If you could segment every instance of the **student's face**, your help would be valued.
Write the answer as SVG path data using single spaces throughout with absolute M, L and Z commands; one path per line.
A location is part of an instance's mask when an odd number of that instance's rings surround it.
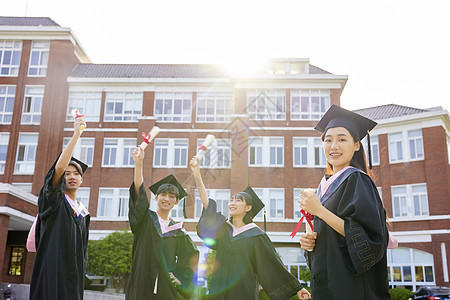
M 240 199 L 242 198 L 240 197 L 233 196 L 230 200 L 230 201 L 228 205 L 229 213 L 230 217 L 241 217 L 245 216 L 246 213 L 251 210 L 252 206 L 247 204 L 244 199 Z
M 353 157 L 355 151 L 358 151 L 360 148 L 360 142 L 355 142 L 353 138 L 348 130 L 342 127 L 337 127 L 335 128 L 331 128 L 327 130 L 323 143 L 324 150 L 327 161 L 333 166 L 333 172 L 336 173 L 345 167 L 350 165 L 350 162 Z
M 78 171 L 73 165 L 69 165 L 65 171 L 66 190 L 69 190 L 73 189 L 77 190 L 79 188 L 83 181 L 83 179 L 81 175 Z
M 161 192 L 163 193 L 158 194 L 156 199 L 158 207 L 163 210 L 165 210 L 170 211 L 177 203 L 178 205 L 179 199 L 178 201 L 176 195 L 169 193 L 165 192 Z

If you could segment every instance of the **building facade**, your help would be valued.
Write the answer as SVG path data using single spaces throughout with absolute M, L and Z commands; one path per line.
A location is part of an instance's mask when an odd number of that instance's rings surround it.
M 128 189 L 133 179 L 132 151 L 142 140 L 142 132 L 147 132 L 155 125 L 162 131 L 146 151 L 144 179 L 147 186 L 172 172 L 187 190 L 185 227 L 205 256 L 207 251 L 196 234 L 195 227 L 201 212 L 201 204 L 188 164 L 207 133 L 217 137 L 202 161 L 202 174 L 210 197 L 215 199 L 225 216 L 230 197 L 251 184 L 267 206 L 254 220 L 262 229 L 266 218 L 265 229 L 289 270 L 296 276 L 307 266 L 297 240 L 289 236 L 301 216 L 295 199 L 301 189 L 317 186 L 323 174 L 326 161 L 322 150 L 320 137 L 313 127 L 332 104 L 340 105 L 340 99 L 348 76 L 332 74 L 311 64 L 308 59 L 276 59 L 269 61 L 263 69 L 246 77 L 235 77 L 219 65 L 135 65 L 93 64 L 71 31 L 46 18 L 0 18 L 0 51 L 7 53 L 0 57 L 0 164 L 0 258 L 3 267 L 0 280 L 4 282 L 29 282 L 34 257 L 24 249 L 27 232 L 37 211 L 36 199 L 46 173 L 73 133 L 71 110 L 77 108 L 84 116 L 88 124 L 73 154 L 90 166 L 77 196 L 88 208 L 91 214 L 90 239 L 99 239 L 116 230 L 128 229 Z M 449 222 L 449 114 L 441 108 L 425 110 L 391 105 L 356 111 L 380 122 L 372 133 L 372 151 L 374 158 L 373 176 L 382 196 L 388 214 L 392 233 L 399 239 L 400 248 L 389 250 L 391 284 L 414 288 L 419 285 L 448 285 Z M 182 202 L 172 212 L 173 219 L 182 220 Z

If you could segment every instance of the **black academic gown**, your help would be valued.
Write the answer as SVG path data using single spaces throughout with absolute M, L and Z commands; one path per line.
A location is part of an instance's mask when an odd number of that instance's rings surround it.
M 344 220 L 345 237 L 343 237 L 318 217 L 314 217 L 314 230 L 318 234 L 313 252 L 304 251 L 311 270 L 311 277 L 312 299 L 319 300 L 329 299 L 338 300 L 344 299 L 349 300 L 377 300 L 390 299 L 388 280 L 386 252 L 388 241 L 388 232 L 386 224 L 386 215 L 382 203 L 375 185 L 369 176 L 355 168 L 351 168 L 343 173 L 328 189 L 325 195 L 321 199 L 323 206 Z
M 250 300 L 258 299 L 259 283 L 272 299 L 288 299 L 302 289 L 300 282 L 291 274 L 285 268 L 269 238 L 260 228 L 255 227 L 233 236 L 233 227 L 226 222 L 226 218 L 216 210 L 216 202 L 210 198 L 207 209 L 203 211 L 198 223 L 197 232 L 207 245 L 216 250 L 215 269 L 212 274 L 209 290 L 210 299 Z
M 70 299 L 83 300 L 84 282 L 84 276 L 87 270 L 87 251 L 90 216 L 77 216 L 65 197 L 66 182 L 63 175 L 61 185 L 53 188 L 51 182 L 54 172 L 54 165 L 47 174 L 38 199 L 38 220 L 36 224 L 36 255 L 30 288 L 30 299 L 37 300 Z
M 178 229 L 164 233 L 162 232 L 156 212 L 149 210 L 149 204 L 144 186 L 142 185 L 137 196 L 135 194 L 134 182 L 130 188 L 129 215 L 129 220 L 132 231 L 134 235 L 132 268 L 126 292 L 126 299 L 134 300 L 157 299 L 162 299 L 167 300 L 174 299 L 178 299 L 178 291 L 183 297 L 188 298 L 192 295 L 194 287 L 194 273 L 191 267 L 191 261 L 198 261 L 198 251 L 191 239 L 184 230 Z M 172 272 L 180 281 L 182 285 L 176 287 L 171 283 L 168 272 Z M 158 278 L 157 285 L 157 293 L 154 292 L 156 278 Z M 172 219 L 168 226 L 176 224 Z

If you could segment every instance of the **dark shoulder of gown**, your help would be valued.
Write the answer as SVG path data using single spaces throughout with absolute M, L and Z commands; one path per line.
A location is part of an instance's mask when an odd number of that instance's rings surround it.
M 287 271 L 267 235 L 260 228 L 255 227 L 234 236 L 232 227 L 226 222 L 226 218 L 216 210 L 216 202 L 210 198 L 208 208 L 203 211 L 197 227 L 197 232 L 207 245 L 216 250 L 216 256 L 215 269 L 212 275 L 209 291 L 210 299 L 258 299 L 259 283 L 262 286 L 271 299 L 287 299 L 297 293 L 302 287 L 298 279 Z
M 129 218 L 130 226 L 134 236 L 132 255 L 133 259 L 132 264 L 132 268 L 126 290 L 126 299 L 178 299 L 179 295 L 188 300 L 193 294 L 195 285 L 195 278 L 193 268 L 198 262 L 198 250 L 188 235 L 180 229 L 163 234 L 161 231 L 155 212 L 149 210 L 149 204 L 144 185 L 140 187 L 138 195 L 135 195 L 135 189 L 134 184 L 130 187 L 129 214 Z M 169 276 L 170 271 L 181 281 L 182 285 L 175 287 L 172 283 Z M 155 283 L 157 277 L 157 293 L 154 295 Z
M 30 299 L 83 299 L 84 283 L 84 276 L 87 271 L 87 250 L 90 216 L 77 216 L 65 198 L 65 191 L 66 185 L 64 175 L 60 185 L 54 188 L 50 185 L 55 170 L 53 166 L 47 174 L 38 199 L 38 220 L 36 224 L 36 255 L 30 287 Z
M 323 204 L 326 208 L 344 220 L 345 237 L 343 237 L 318 217 L 314 217 L 314 226 L 317 233 L 316 245 L 312 252 L 304 251 L 311 270 L 312 298 L 317 299 L 390 299 L 389 288 L 387 276 L 387 263 L 386 254 L 388 239 L 385 211 L 375 185 L 368 175 L 359 171 L 351 174 L 343 182 Z

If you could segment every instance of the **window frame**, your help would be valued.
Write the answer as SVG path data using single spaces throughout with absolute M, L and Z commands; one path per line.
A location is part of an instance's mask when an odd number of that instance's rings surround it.
M 40 123 L 42 112 L 43 103 L 45 90 L 45 86 L 38 86 L 26 85 L 25 88 L 22 111 L 21 121 L 21 125 L 39 125 Z M 30 104 L 29 106 L 31 111 L 27 112 L 25 111 L 26 107 L 26 103 L 29 98 Z M 30 116 L 30 121 L 25 121 L 23 117 Z M 30 91 L 33 90 L 40 91 L 34 93 Z M 34 117 L 38 117 L 38 120 L 35 120 Z M 39 100 L 41 103 L 36 104 Z
M 253 189 L 258 196 L 265 205 L 263 209 L 253 218 L 254 221 L 258 221 L 260 222 L 264 220 L 264 211 L 266 211 L 266 221 L 269 222 L 277 222 L 281 220 L 284 220 L 286 215 L 286 208 L 285 210 L 286 202 L 286 196 L 285 189 L 283 188 L 253 188 Z M 282 207 L 283 211 L 283 217 L 279 218 L 280 217 L 272 217 L 270 216 L 271 208 L 271 203 L 270 192 L 272 191 L 282 191 L 283 197 L 283 203 Z
M 85 114 L 84 120 L 87 122 L 99 122 L 100 120 L 101 109 L 102 97 L 102 91 L 70 91 L 68 97 L 68 102 L 66 116 L 66 121 L 73 121 L 73 117 L 71 111 L 76 108 L 80 114 Z M 85 112 L 88 111 L 88 113 Z
M 327 160 L 323 148 L 323 144 L 320 137 L 297 137 L 293 136 L 293 151 L 292 149 L 293 159 L 292 163 L 294 168 L 326 168 L 326 164 Z M 296 164 L 296 151 L 298 148 L 302 149 L 307 148 L 306 157 L 307 163 L 306 165 L 302 164 Z M 301 140 L 306 140 L 306 145 L 299 145 L 301 146 L 296 145 L 296 141 L 300 141 Z M 319 164 L 316 164 L 317 159 L 319 162 Z M 316 157 L 317 153 L 319 156 L 318 158 Z
M 19 74 L 20 65 L 22 52 L 22 48 L 23 44 L 22 41 L 8 40 L 0 40 L 0 76 L 9 77 L 17 77 Z M 5 52 L 11 52 L 9 57 L 10 63 L 4 63 L 5 57 Z M 18 58 L 17 64 L 13 62 Z M 2 72 L 5 69 L 7 69 L 7 73 Z
M 86 138 L 80 137 L 78 141 L 75 146 L 73 153 L 73 156 L 76 157 L 90 167 L 94 166 L 93 165 L 94 154 L 95 148 L 95 138 L 93 137 L 84 137 Z M 69 137 L 64 137 L 63 142 L 63 150 L 65 149 L 71 138 Z M 83 142 L 93 142 L 93 145 L 83 145 Z M 88 152 L 92 149 L 91 153 Z
M 230 169 L 231 167 L 232 150 L 231 143 L 231 139 L 214 139 L 211 144 L 202 158 L 200 162 L 200 167 L 207 169 Z M 220 149 L 227 153 L 228 159 L 223 159 L 224 163 L 227 162 L 229 163 L 226 165 L 219 166 L 219 153 Z M 205 139 L 203 138 L 197 138 L 197 148 L 202 144 Z M 205 161 L 209 160 L 210 164 L 206 166 Z
M 326 112 L 331 106 L 330 101 L 331 96 L 329 89 L 290 89 L 290 96 L 291 110 L 290 112 L 292 121 L 316 120 L 320 120 Z M 319 103 L 320 111 L 312 112 L 312 106 L 313 97 L 318 97 Z M 303 104 L 302 105 L 303 98 L 308 98 L 308 110 L 303 112 L 302 108 Z M 299 98 L 297 103 L 296 99 L 294 99 L 295 97 Z M 299 109 L 296 109 L 295 105 L 298 105 Z M 325 97 L 327 99 L 321 99 Z M 304 118 L 301 116 L 307 116 Z
M 255 90 L 248 90 L 246 95 L 247 103 L 246 112 L 250 117 L 251 120 L 268 120 L 281 121 L 286 120 L 286 89 L 267 89 L 263 90 L 257 89 Z M 278 111 L 278 97 L 281 97 L 281 111 Z M 267 102 L 267 98 L 270 100 L 275 97 L 275 104 L 273 101 Z M 253 105 L 255 109 L 252 111 Z M 271 105 L 268 108 L 268 103 Z
M 249 140 L 248 149 L 248 167 L 284 167 L 285 161 L 285 143 L 284 136 L 252 136 L 247 140 Z M 281 157 L 282 163 L 271 163 L 271 153 L 272 148 L 279 148 L 282 148 L 281 153 Z M 253 164 L 251 163 L 252 159 L 251 151 L 252 153 L 252 148 L 260 148 L 262 153 L 258 154 L 255 149 L 255 163 Z M 282 145 L 274 145 L 269 143 L 275 139 L 279 139 L 282 140 Z M 257 156 L 261 155 L 261 163 L 257 163 Z M 262 144 L 255 145 L 254 143 L 262 139 Z
M 9 141 L 10 137 L 10 133 L 8 132 L 0 132 L 0 150 L 3 146 L 3 149 L 5 149 L 4 154 L 5 154 L 5 158 L 3 161 L 0 156 L 0 174 L 5 174 L 6 160 L 8 152 Z M 3 151 L 0 151 L 0 155 L 2 152 Z
M 416 183 L 418 184 L 396 185 L 391 187 L 391 194 L 392 210 L 393 214 L 392 218 L 401 220 L 402 219 L 407 219 L 412 218 L 430 216 L 429 206 L 429 202 L 428 191 L 427 183 Z M 425 214 L 422 210 L 420 215 L 416 215 L 414 201 L 414 195 L 426 195 L 427 211 Z M 400 201 L 398 204 L 400 212 L 400 216 L 397 216 L 396 201 L 396 196 L 399 197 L 398 195 L 405 198 L 405 203 L 406 207 L 404 209 L 407 211 L 404 213 L 402 213 L 403 209 L 402 208 L 402 204 Z M 413 193 L 413 187 L 425 187 L 425 193 Z M 394 190 L 404 189 L 404 193 L 400 193 L 394 196 Z
M 170 122 L 185 123 L 190 123 L 192 120 L 192 106 L 193 92 L 155 92 L 154 107 L 154 115 L 157 122 L 161 122 L 166 123 Z M 165 105 L 166 101 L 170 101 L 172 112 L 174 109 L 176 100 L 181 100 L 181 114 L 176 114 L 173 112 L 169 114 L 164 112 L 166 108 Z M 162 101 L 162 113 L 157 113 L 158 101 Z M 189 105 L 189 109 L 184 109 L 185 100 Z M 181 99 L 176 99 L 176 95 L 180 95 Z M 185 114 L 185 110 L 189 112 Z M 180 120 L 175 119 L 180 117 Z
M 206 189 L 207 195 L 208 193 L 208 198 L 214 199 L 217 204 L 217 211 L 220 212 L 227 218 L 229 217 L 228 206 L 229 202 L 231 198 L 231 189 Z M 203 207 L 198 191 L 198 189 L 195 189 L 194 194 L 194 202 L 195 206 L 194 211 L 194 218 L 200 218 Z M 222 197 L 218 199 L 218 193 L 226 193 L 226 196 L 222 195 Z
M 15 102 L 16 92 L 16 85 L 0 85 L 0 92 L 5 91 L 5 95 L 0 93 L 0 99 L 3 103 L 2 107 L 0 107 L 0 124 L 3 125 L 11 125 L 13 116 Z M 11 111 L 6 111 L 9 102 L 10 102 L 12 101 Z M 10 121 L 9 122 L 5 122 L 5 117 L 9 117 Z M 10 90 L 13 90 L 13 94 L 9 93 Z
M 50 42 L 48 41 L 32 41 L 30 55 L 28 70 L 27 75 L 29 77 L 44 77 L 47 75 L 47 71 L 49 58 Z M 38 64 L 33 64 L 33 54 L 37 53 L 38 57 Z M 36 74 L 31 74 L 31 70 L 33 70 L 36 69 Z M 43 47 L 38 45 L 43 44 Z
M 143 96 L 143 92 L 122 92 L 106 92 L 105 99 L 105 103 L 103 121 L 106 122 L 138 122 L 138 118 L 142 116 Z M 132 113 L 128 114 L 126 112 L 127 103 L 131 102 L 133 108 Z M 115 113 L 117 103 L 122 103 L 122 113 Z M 108 114 L 108 104 L 113 103 L 113 112 Z M 135 110 L 136 106 L 140 106 L 140 110 Z M 126 118 L 131 118 L 127 121 Z
M 100 187 L 98 197 L 97 213 L 96 217 L 100 220 L 104 219 L 109 220 L 125 221 L 128 220 L 128 213 L 129 193 L 129 189 L 127 188 Z M 106 199 L 110 200 L 110 207 L 111 215 L 100 215 L 100 210 L 104 208 L 102 207 L 103 203 L 102 199 Z M 111 198 L 102 197 L 102 193 L 106 192 L 111 192 Z M 120 202 L 122 198 L 126 198 L 126 205 L 122 205 L 122 207 Z M 119 214 L 120 210 L 123 207 L 126 208 L 121 217 Z
M 30 175 L 34 174 L 36 159 L 37 148 L 39 141 L 39 135 L 40 134 L 36 133 L 21 132 L 19 134 L 17 148 L 15 160 L 14 173 L 12 174 L 17 175 Z M 29 147 L 35 147 L 34 152 L 34 160 L 29 162 L 26 160 L 18 164 L 18 159 L 20 148 L 21 145 L 25 146 L 24 153 L 24 158 L 26 158 L 29 154 Z M 20 137 L 23 136 L 35 136 L 36 138 L 36 142 L 34 143 L 27 142 L 27 143 L 20 142 Z M 23 172 L 19 172 L 18 169 L 22 165 L 26 165 L 25 169 L 28 165 L 32 166 L 32 170 Z
M 132 151 L 136 148 L 137 142 L 137 138 L 122 138 L 108 137 L 104 137 L 103 144 L 102 163 L 102 167 L 109 168 L 117 168 L 115 167 L 123 168 L 134 168 L 134 161 L 132 158 Z M 111 156 L 108 160 L 108 164 L 105 164 L 105 155 L 106 149 L 116 149 L 115 154 L 115 159 L 114 163 L 109 163 L 111 160 Z M 108 147 L 111 145 L 106 145 L 106 141 L 113 141 L 113 140 L 117 141 L 116 147 Z M 128 164 L 124 164 L 123 161 L 127 157 L 128 157 Z M 129 156 L 125 156 L 127 151 L 129 152 Z M 129 142 L 130 145 L 126 145 L 126 142 Z
M 189 145 L 189 139 L 183 138 L 158 138 L 154 140 L 153 164 L 153 168 L 186 168 L 188 163 Z M 155 163 L 157 158 L 156 151 L 161 149 L 162 150 L 166 150 L 166 165 L 156 165 Z M 175 158 L 176 150 L 181 150 L 179 149 L 184 150 L 186 154 L 185 156 L 186 160 L 185 159 L 185 164 L 175 165 Z M 157 144 L 162 142 L 167 141 L 167 148 L 164 148 L 164 146 L 160 146 Z M 175 145 L 177 141 L 186 143 L 186 145 L 180 146 Z M 180 153 L 180 160 L 182 159 L 182 151 Z
M 233 101 L 234 97 L 232 92 L 198 92 L 196 99 L 196 123 L 226 123 L 231 121 L 231 116 L 233 113 L 234 109 Z M 218 109 L 217 104 L 221 99 L 224 103 L 224 114 L 217 114 Z M 204 101 L 205 105 L 205 114 L 200 114 L 199 111 L 201 107 L 200 102 Z M 208 103 L 210 103 L 213 102 L 213 108 L 214 112 L 212 114 L 208 114 Z M 218 121 L 218 116 L 223 119 Z M 202 120 L 198 119 L 201 117 L 205 118 Z

